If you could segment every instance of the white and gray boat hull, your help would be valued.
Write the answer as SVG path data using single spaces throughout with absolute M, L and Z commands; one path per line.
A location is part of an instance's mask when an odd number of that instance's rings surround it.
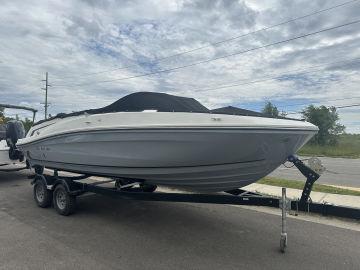
M 49 136 L 37 140 L 21 143 L 17 146 L 23 151 L 31 165 L 38 165 L 50 168 L 86 174 L 126 178 L 142 181 L 151 184 L 205 191 L 223 191 L 242 187 L 254 182 L 270 173 L 285 161 L 289 155 L 293 154 L 315 134 L 314 130 L 285 129 L 277 128 L 216 128 L 191 128 L 127 128 L 79 131 Z

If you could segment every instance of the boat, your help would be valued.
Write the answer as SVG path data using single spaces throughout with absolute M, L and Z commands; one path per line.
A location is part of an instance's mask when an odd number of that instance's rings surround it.
M 36 123 L 30 130 L 27 136 L 17 142 L 17 146 L 24 154 L 31 166 L 90 175 L 112 177 L 155 186 L 159 185 L 182 189 L 211 192 L 225 191 L 242 187 L 257 181 L 271 172 L 287 160 L 287 157 L 297 152 L 319 129 L 312 124 L 302 121 L 251 116 L 221 114 L 213 113 L 195 99 L 175 96 L 163 93 L 139 92 L 130 94 L 103 108 L 87 110 L 68 114 L 60 114 L 47 120 Z
M 1 167 L 0 171 L 10 171 L 17 170 L 20 168 L 10 168 L 10 166 L 15 165 L 24 165 L 25 163 L 24 155 L 17 149 L 16 144 L 18 140 L 25 137 L 25 129 L 22 122 L 18 120 L 11 120 L 4 123 L 0 124 L 0 167 Z M 0 104 L 0 108 L 20 109 L 30 111 L 33 113 L 33 123 L 34 121 L 37 110 L 27 107 L 14 105 L 4 104 Z M 20 169 L 23 169 L 27 166 L 22 166 Z

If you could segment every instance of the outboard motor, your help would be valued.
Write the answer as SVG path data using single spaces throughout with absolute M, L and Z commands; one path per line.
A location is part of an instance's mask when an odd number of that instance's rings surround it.
M 22 122 L 16 120 L 12 120 L 6 123 L 6 140 L 9 147 L 9 158 L 12 160 L 18 160 L 22 161 L 24 158 L 22 152 L 17 149 L 16 144 L 18 140 L 25 137 L 25 129 Z

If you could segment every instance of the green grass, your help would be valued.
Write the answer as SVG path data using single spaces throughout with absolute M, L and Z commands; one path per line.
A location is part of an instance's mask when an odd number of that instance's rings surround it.
M 284 187 L 289 188 L 298 189 L 302 190 L 304 186 L 305 182 L 301 181 L 289 180 L 271 177 L 265 177 L 256 183 L 274 186 Z M 325 185 L 315 183 L 312 190 L 314 191 L 326 193 L 338 194 L 343 195 L 347 195 L 360 196 L 360 191 L 352 190 Z
M 339 144 L 335 146 L 323 146 L 307 144 L 298 151 L 298 155 L 311 156 L 318 156 L 339 157 L 356 158 L 360 158 L 360 134 L 344 134 L 339 136 Z

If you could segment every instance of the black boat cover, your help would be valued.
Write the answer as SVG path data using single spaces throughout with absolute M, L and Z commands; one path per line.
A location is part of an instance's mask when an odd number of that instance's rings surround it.
M 102 108 L 85 110 L 66 114 L 64 113 L 57 114 L 57 115 L 46 120 L 38 121 L 35 125 L 39 124 L 52 119 L 59 118 L 63 118 L 81 115 L 85 113 L 90 114 L 99 114 L 117 112 L 137 112 L 147 110 L 155 110 L 161 112 L 184 112 L 207 113 L 238 115 L 262 117 L 270 117 L 265 114 L 253 111 L 230 106 L 216 109 L 210 110 L 193 98 L 182 97 L 163 93 L 149 92 L 136 92 L 123 97 L 111 104 Z M 278 117 L 284 119 L 290 119 L 292 118 Z M 296 118 L 291 120 L 297 120 Z
M 210 113 L 210 110 L 208 109 L 195 99 L 191 98 L 176 96 L 163 93 L 149 92 L 136 92 L 123 97 L 111 104 L 107 106 L 102 108 L 85 110 L 66 114 L 61 113 L 53 117 L 46 120 L 42 120 L 36 123 L 37 124 L 56 118 L 64 118 L 74 116 L 81 115 L 85 113 L 90 114 L 98 114 L 116 112 L 137 112 L 147 110 L 156 110 L 160 112 L 187 112 L 206 113 Z
M 267 117 L 265 114 L 253 111 L 235 107 L 231 106 L 226 106 L 228 107 L 224 107 L 211 110 L 212 113 L 221 114 L 237 115 L 250 116 L 263 117 Z
M 283 119 L 299 121 L 305 121 L 302 119 L 298 119 L 280 116 L 275 117 L 262 113 L 254 111 L 244 109 L 231 106 L 227 106 L 229 107 L 224 107 L 211 110 L 211 113 L 222 114 L 234 115 L 251 116 L 268 118 L 272 118 Z
M 192 98 L 182 97 L 163 93 L 149 92 L 138 92 L 136 93 L 130 94 L 107 106 L 96 110 L 96 113 L 120 112 L 123 111 L 134 112 L 148 110 L 156 110 L 160 112 L 188 112 L 209 113 L 210 111 L 198 101 Z

